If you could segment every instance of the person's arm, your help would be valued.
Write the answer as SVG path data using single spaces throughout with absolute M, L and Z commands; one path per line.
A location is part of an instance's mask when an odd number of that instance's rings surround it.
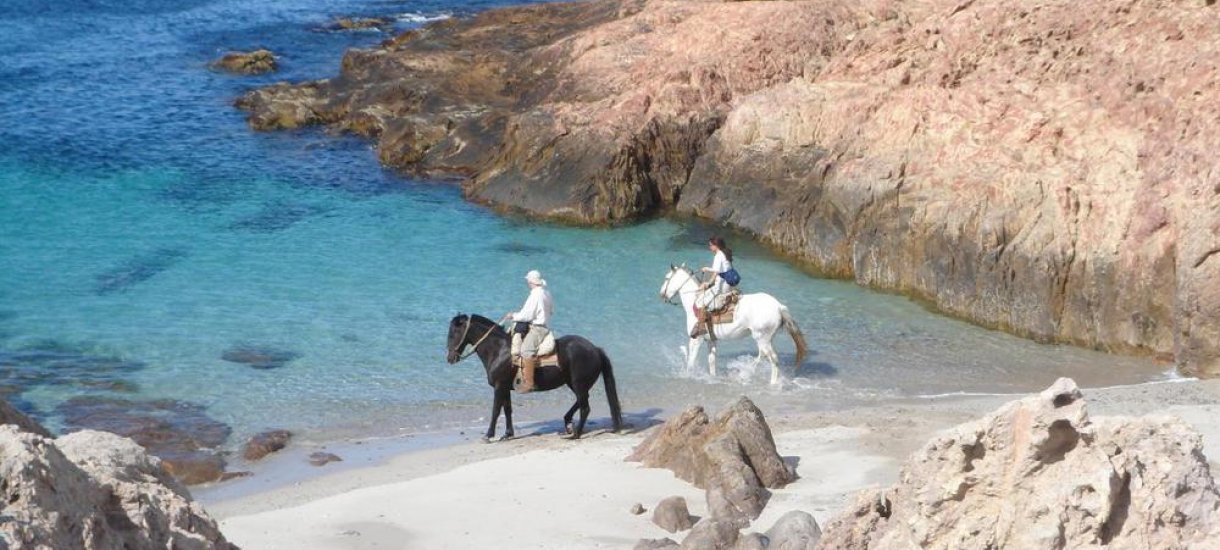
M 520 310 L 517 312 L 509 314 L 514 322 L 532 322 L 536 317 L 538 309 L 541 306 L 539 294 L 532 289 L 530 294 Z

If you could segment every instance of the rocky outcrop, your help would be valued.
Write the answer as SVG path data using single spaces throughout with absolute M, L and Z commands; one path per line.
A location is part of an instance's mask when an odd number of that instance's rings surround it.
M 261 49 L 249 52 L 230 52 L 210 64 L 214 68 L 237 74 L 248 75 L 256 75 L 268 73 L 278 70 L 278 64 L 274 55 L 270 50 Z
M 814 517 L 807 512 L 796 510 L 784 514 L 765 534 L 768 543 L 767 548 L 771 550 L 815 550 L 821 538 L 821 531 Z
M 157 459 L 148 455 L 133 441 L 108 433 L 88 431 L 75 433 L 55 440 L 20 430 L 10 424 L 0 427 L 0 496 L 3 500 L 5 521 L 0 521 L 0 540 L 16 547 L 110 549 L 137 549 L 170 548 L 195 549 L 234 548 L 218 530 L 216 524 L 176 481 L 162 470 Z
M 713 423 L 701 407 L 693 407 L 671 419 L 637 446 L 627 460 L 640 462 L 646 466 L 670 469 L 678 477 L 706 490 L 709 511 L 712 517 L 741 526 L 758 517 L 770 496 L 766 488 L 780 488 L 795 480 L 796 472 L 778 454 L 771 432 L 760 410 L 744 395 L 724 410 Z
M 1220 493 L 1209 471 L 1199 434 L 1175 417 L 1089 418 L 1081 392 L 1071 380 L 1061 379 L 1041 394 L 1010 403 L 979 421 L 961 425 L 932 440 L 904 464 L 897 484 L 887 489 L 866 491 L 822 532 L 821 549 L 931 549 L 1012 548 L 1041 549 L 1095 547 L 1122 548 L 1220 548 Z
M 22 431 L 46 437 L 52 437 L 50 433 L 40 424 L 27 416 L 23 413 L 15 408 L 2 398 L 0 398 L 0 425 L 13 425 Z
M 652 523 L 671 533 L 688 530 L 693 526 L 695 519 L 689 513 L 686 501 L 683 497 L 673 496 L 662 500 L 657 505 L 652 516 Z
M 254 461 L 259 460 L 272 453 L 279 451 L 286 447 L 292 436 L 291 432 L 287 430 L 269 430 L 255 435 L 250 438 L 245 445 L 242 454 L 243 458 L 249 461 Z
M 719 2 L 680 0 L 602 0 L 493 10 L 467 20 L 447 20 L 402 35 L 374 49 L 348 51 L 337 79 L 259 89 L 238 100 L 256 129 L 328 124 L 376 139 L 381 161 L 416 173 L 459 175 L 470 199 L 551 218 L 590 223 L 614 222 L 674 210 L 742 227 L 827 274 L 922 297 L 948 313 L 1041 340 L 1067 341 L 1110 351 L 1173 356 L 1187 373 L 1220 373 L 1220 188 L 1214 146 L 1220 130 L 1220 34 L 1214 2 L 1157 0 L 1117 6 L 1103 0 L 1015 3 L 998 0 Z

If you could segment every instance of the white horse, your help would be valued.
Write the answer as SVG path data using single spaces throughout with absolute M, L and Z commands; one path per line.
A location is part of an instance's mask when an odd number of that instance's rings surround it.
M 732 322 L 714 325 L 715 340 L 709 339 L 708 368 L 711 375 L 716 376 L 716 361 L 717 339 L 737 339 L 750 335 L 755 339 L 759 352 L 754 364 L 756 366 L 765 358 L 772 365 L 771 385 L 780 384 L 779 358 L 772 343 L 773 338 L 781 327 L 785 328 L 796 344 L 796 367 L 801 364 L 807 349 L 804 336 L 796 322 L 790 315 L 787 307 L 767 293 L 742 294 L 738 301 Z M 679 297 L 682 307 L 686 314 L 686 334 L 690 334 L 697 321 L 694 311 L 694 304 L 699 284 L 692 271 L 685 266 L 671 266 L 660 290 L 661 299 L 671 304 L 675 295 Z M 706 334 L 697 338 L 691 338 L 687 349 L 687 368 L 693 369 L 697 360 L 697 354 L 702 340 L 708 338 Z

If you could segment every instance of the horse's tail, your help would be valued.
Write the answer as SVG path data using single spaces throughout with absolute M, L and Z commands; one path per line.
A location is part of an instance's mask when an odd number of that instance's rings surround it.
M 780 305 L 780 311 L 782 320 L 782 324 L 794 341 L 796 348 L 796 357 L 795 366 L 800 366 L 807 352 L 807 345 L 803 334 L 799 326 L 795 320 L 790 314 L 786 306 Z
M 622 419 L 621 408 L 617 392 L 616 384 L 611 361 L 605 352 L 599 348 L 599 352 L 603 363 L 602 377 L 610 408 L 614 432 L 620 431 L 622 427 Z

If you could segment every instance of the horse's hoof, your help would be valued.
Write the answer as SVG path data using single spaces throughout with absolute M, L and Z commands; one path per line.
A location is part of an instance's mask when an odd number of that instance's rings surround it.
M 571 423 L 567 424 L 566 424 L 562 433 L 566 434 L 570 434 L 569 435 L 573 433 L 573 426 Z
M 481 442 L 486 444 L 492 442 L 491 436 L 489 436 L 485 435 L 480 438 Z
M 510 440 L 513 438 L 513 434 L 505 434 L 499 438 L 498 441 L 505 441 Z
M 573 433 L 564 437 L 565 439 L 570 440 L 578 440 L 581 438 L 581 434 L 577 433 Z

